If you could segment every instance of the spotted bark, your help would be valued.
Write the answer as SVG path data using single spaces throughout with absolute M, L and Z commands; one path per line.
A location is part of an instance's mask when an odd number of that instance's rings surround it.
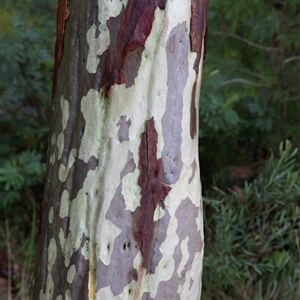
M 48 163 L 43 204 L 42 230 L 39 240 L 32 299 L 81 299 L 200 299 L 201 289 L 203 246 L 202 205 L 198 153 L 198 104 L 206 27 L 208 0 L 98 0 L 78 1 L 59 0 L 56 52 L 51 129 L 48 152 Z

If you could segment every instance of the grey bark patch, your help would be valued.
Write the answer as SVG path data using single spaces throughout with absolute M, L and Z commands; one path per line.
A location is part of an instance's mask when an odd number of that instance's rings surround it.
M 144 292 L 141 298 L 141 300 L 153 300 L 153 298 L 151 297 L 149 292 L 145 292 L 145 294 Z
M 131 119 L 128 119 L 126 122 L 126 116 L 121 116 L 119 122 L 118 121 L 117 126 L 119 126 L 118 135 L 120 143 L 121 142 L 125 141 L 129 141 L 129 128 L 131 124 Z
M 170 280 L 160 283 L 158 289 L 155 299 L 172 299 L 177 300 L 181 299 L 179 294 L 177 292 L 179 286 L 184 284 L 187 271 L 191 270 L 194 259 L 197 252 L 201 252 L 203 247 L 203 243 L 201 235 L 196 222 L 196 218 L 198 217 L 200 209 L 194 205 L 190 199 L 187 198 L 183 200 L 177 209 L 175 215 L 178 220 L 178 226 L 176 232 L 179 238 L 178 245 L 175 247 L 173 256 L 175 263 L 175 267 L 174 272 Z M 188 255 L 188 259 L 180 274 L 178 276 L 178 268 L 180 263 L 182 259 L 183 254 L 181 250 L 181 242 L 188 237 L 188 252 L 184 255 Z M 192 281 L 190 281 L 190 289 L 195 283 Z
M 195 159 L 192 164 L 192 174 L 188 181 L 189 185 L 191 183 L 195 176 L 195 174 L 197 166 Z
M 167 79 L 168 91 L 165 112 L 162 119 L 162 131 L 164 142 L 164 146 L 162 152 L 163 182 L 167 184 L 175 184 L 179 179 L 183 163 L 181 158 L 182 128 L 181 124 L 183 112 L 183 93 L 188 77 L 188 57 L 190 49 L 190 44 L 189 35 L 186 29 L 186 23 L 181 23 L 172 29 L 167 44 L 167 63 L 168 75 Z
M 195 206 L 189 198 L 185 198 L 181 203 L 177 209 L 175 215 L 178 220 L 178 227 L 176 232 L 180 240 L 178 245 L 175 249 L 174 254 L 174 258 L 176 262 L 180 262 L 176 256 L 181 256 L 180 243 L 187 237 L 189 237 L 188 246 L 189 258 L 183 270 L 184 274 L 191 269 L 194 258 L 196 253 L 202 251 L 203 243 L 201 232 L 198 228 L 196 221 L 199 216 L 200 212 L 200 208 Z M 187 232 L 186 228 L 190 229 Z
M 104 264 L 101 260 L 98 260 L 96 273 L 97 275 L 97 291 L 106 286 L 110 286 L 112 292 L 115 296 L 121 293 L 126 285 L 137 278 L 137 272 L 133 265 L 133 261 L 139 250 L 139 246 L 133 237 L 133 231 L 136 226 L 136 217 L 134 213 L 126 209 L 124 198 L 122 194 L 122 178 L 135 170 L 136 166 L 133 159 L 133 153 L 129 151 L 126 164 L 120 175 L 121 182 L 117 188 L 105 217 L 121 230 L 121 232 L 116 238 L 113 245 L 108 247 L 112 248 L 111 261 L 109 265 Z

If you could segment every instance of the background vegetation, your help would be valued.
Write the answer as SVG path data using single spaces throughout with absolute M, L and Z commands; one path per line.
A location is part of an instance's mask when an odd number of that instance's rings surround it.
M 204 65 L 200 113 L 200 149 L 201 171 L 204 199 L 206 245 L 203 276 L 203 299 L 297 299 L 300 293 L 300 248 L 299 244 L 300 202 L 299 152 L 293 150 L 300 147 L 300 38 L 300 3 L 296 0 L 225 1 L 215 0 L 210 2 L 209 23 L 209 37 L 207 55 Z M 44 181 L 49 114 L 51 102 L 56 0 L 4 0 L 0 2 L 1 16 L 0 114 L 1 136 L 0 159 L 0 291 L 0 297 L 11 293 L 14 299 L 28 299 L 36 241 L 36 231 Z

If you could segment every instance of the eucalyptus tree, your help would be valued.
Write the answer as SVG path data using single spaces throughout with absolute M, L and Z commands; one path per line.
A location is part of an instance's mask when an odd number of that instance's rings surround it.
M 51 129 L 49 142 L 47 176 L 45 186 L 42 223 L 32 296 L 35 299 L 199 299 L 201 291 L 203 244 L 202 207 L 198 155 L 198 104 L 205 39 L 208 0 L 183 1 L 179 0 L 105 0 L 73 1 L 59 0 L 57 23 L 57 35 Z

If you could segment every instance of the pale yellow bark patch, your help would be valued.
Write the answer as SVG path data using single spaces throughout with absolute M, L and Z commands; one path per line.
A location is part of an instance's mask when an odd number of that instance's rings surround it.
M 164 209 L 160 206 L 158 205 L 155 210 L 154 212 L 153 219 L 155 221 L 157 221 L 162 218 L 165 214 L 165 213 Z
M 52 298 L 54 290 L 54 284 L 51 273 L 52 267 L 54 264 L 56 259 L 57 253 L 57 247 L 56 242 L 54 238 L 53 237 L 50 241 L 48 249 L 48 264 L 47 269 L 48 273 L 47 277 L 45 293 L 44 294 L 42 289 L 40 292 L 39 299 L 42 300 L 47 300 Z
M 50 157 L 50 163 L 53 165 L 55 161 L 55 154 L 53 153 Z
M 58 157 L 58 159 L 61 159 L 64 147 L 64 133 L 62 132 L 58 134 L 57 141 Z
M 73 300 L 71 298 L 71 294 L 69 289 L 67 289 L 65 295 L 65 299 L 63 300 Z
M 62 95 L 60 99 L 60 102 L 62 114 L 62 131 L 64 131 L 66 129 L 67 123 L 69 119 L 69 102 L 65 99 L 63 95 Z
M 51 137 L 51 144 L 54 145 L 56 144 L 56 135 L 54 132 Z
M 53 207 L 51 207 L 49 211 L 48 220 L 51 225 L 53 221 Z
M 65 182 L 69 173 L 70 168 L 71 168 L 74 163 L 77 156 L 77 151 L 75 148 L 70 151 L 68 161 L 67 166 L 61 164 L 59 168 L 59 179 L 61 182 Z
M 130 173 L 123 177 L 122 182 L 122 193 L 124 197 L 125 201 L 126 209 L 131 211 L 135 211 L 138 206 L 140 205 L 141 191 L 140 187 L 136 184 L 138 179 L 139 173 L 140 173 L 138 168 L 136 168 L 134 172 Z
M 86 240 L 84 245 L 81 251 L 81 254 L 84 256 L 85 260 L 88 260 L 90 256 L 90 244 L 88 240 Z
M 61 196 L 60 207 L 59 215 L 61 219 L 62 219 L 68 216 L 69 212 L 70 201 L 69 196 L 69 192 L 66 190 L 64 190 Z
M 62 128 L 60 133 L 58 134 L 56 143 L 57 145 L 58 155 L 57 160 L 61 159 L 64 147 L 64 131 L 66 128 L 69 117 L 69 103 L 68 101 L 64 99 L 63 94 L 60 99 L 60 102 L 62 114 Z
M 105 103 L 104 99 L 101 99 L 100 93 L 92 89 L 82 98 L 81 105 L 81 110 L 85 119 L 86 124 L 85 125 L 84 133 L 82 137 L 79 152 L 79 158 L 87 163 L 91 156 L 99 157 L 101 155 L 100 151 L 103 140 L 103 130 L 105 115 L 105 109 L 104 105 Z
M 102 24 L 98 27 L 101 33 L 97 38 L 95 37 L 96 33 L 97 27 L 94 23 L 87 32 L 87 38 L 86 38 L 89 45 L 89 52 L 87 58 L 86 68 L 89 73 L 96 73 L 98 64 L 99 64 L 100 60 L 98 56 L 102 55 L 105 50 L 106 50 L 110 43 L 110 39 L 109 30 L 106 24 Z
M 68 271 L 67 276 L 67 280 L 70 285 L 73 281 L 75 277 L 76 273 L 76 267 L 75 265 L 71 265 Z

